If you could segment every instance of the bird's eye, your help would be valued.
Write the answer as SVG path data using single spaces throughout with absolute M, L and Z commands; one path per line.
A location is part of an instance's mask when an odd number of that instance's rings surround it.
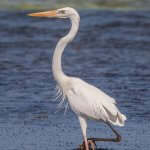
M 60 14 L 65 14 L 65 10 L 60 10 L 62 11 L 59 11 Z

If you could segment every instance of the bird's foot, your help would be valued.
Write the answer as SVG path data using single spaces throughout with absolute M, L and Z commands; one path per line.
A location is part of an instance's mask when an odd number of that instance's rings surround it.
M 89 150 L 95 150 L 96 144 L 94 140 L 95 139 L 89 138 L 91 139 L 88 139 Z
M 86 150 L 85 144 L 84 140 L 82 144 L 80 144 L 79 149 L 80 150 Z
M 95 150 L 96 144 L 94 140 L 94 139 L 91 138 L 87 140 L 88 142 L 88 144 L 89 150 Z M 86 150 L 85 144 L 84 140 L 82 145 L 81 143 L 79 150 Z

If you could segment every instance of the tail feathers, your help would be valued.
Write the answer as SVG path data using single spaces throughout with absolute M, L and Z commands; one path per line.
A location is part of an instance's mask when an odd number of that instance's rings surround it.
M 125 115 L 124 115 L 119 112 L 118 111 L 117 116 L 114 117 L 116 117 L 116 121 L 114 121 L 110 119 L 109 122 L 111 122 L 113 125 L 124 126 L 125 122 L 126 118 L 127 119 Z
M 117 125 L 122 126 L 124 126 L 125 122 L 126 118 L 127 119 L 125 115 L 124 115 L 119 112 L 118 111 L 117 117 L 117 121 L 118 119 Z
M 121 114 L 123 122 L 128 118 L 125 116 L 125 115 Z
M 123 126 L 124 126 L 125 122 L 126 118 L 127 120 L 126 116 L 120 113 L 118 109 L 116 116 L 115 114 L 115 116 L 105 108 L 105 109 L 107 113 L 108 118 L 107 116 L 108 119 L 106 120 L 108 121 L 114 125 Z

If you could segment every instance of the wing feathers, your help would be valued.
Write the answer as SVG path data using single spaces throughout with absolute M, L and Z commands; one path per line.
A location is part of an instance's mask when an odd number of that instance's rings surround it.
M 88 119 L 88 117 L 97 120 L 99 120 L 108 121 L 115 125 L 123 126 L 126 119 L 126 117 L 122 114 L 121 114 L 116 106 L 116 103 L 114 99 L 110 97 L 106 94 L 97 88 L 87 83 L 80 79 L 75 79 L 73 83 L 72 82 L 71 87 L 68 93 L 67 94 L 68 101 L 72 108 L 78 115 L 81 114 L 85 115 Z

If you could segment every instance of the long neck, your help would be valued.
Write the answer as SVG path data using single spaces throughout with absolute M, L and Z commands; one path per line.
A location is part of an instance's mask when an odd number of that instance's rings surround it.
M 78 30 L 79 26 L 79 20 L 77 18 L 73 17 L 71 18 L 70 18 L 72 25 L 69 33 L 64 37 L 60 39 L 55 49 L 53 57 L 52 66 L 53 75 L 56 81 L 59 82 L 64 78 L 62 77 L 66 77 L 66 76 L 63 72 L 61 64 L 61 60 L 62 54 L 67 44 L 72 41 L 76 34 Z

